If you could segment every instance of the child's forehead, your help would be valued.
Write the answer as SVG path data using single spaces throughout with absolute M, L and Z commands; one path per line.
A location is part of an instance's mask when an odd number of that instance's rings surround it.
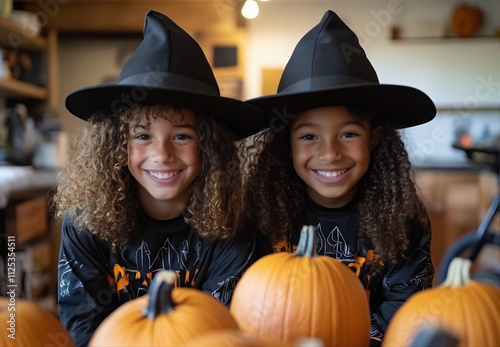
M 324 107 L 319 107 L 306 110 L 299 112 L 292 122 L 295 123 L 310 120 L 314 120 L 319 121 L 324 120 L 347 119 L 353 119 L 356 117 L 344 106 L 328 106 Z
M 168 121 L 173 125 L 181 125 L 185 124 L 193 126 L 196 125 L 196 118 L 194 112 L 191 110 L 186 108 L 158 107 L 144 107 L 137 110 L 134 115 L 134 123 L 140 125 L 149 125 L 155 122 L 158 118 L 162 118 Z
M 344 106 L 328 106 L 326 107 L 319 107 L 303 111 L 297 114 L 290 125 L 290 130 L 293 131 L 298 128 L 296 127 L 311 126 L 321 127 L 328 126 L 350 124 L 354 124 L 367 125 L 371 124 L 371 114 L 360 112 L 348 108 Z

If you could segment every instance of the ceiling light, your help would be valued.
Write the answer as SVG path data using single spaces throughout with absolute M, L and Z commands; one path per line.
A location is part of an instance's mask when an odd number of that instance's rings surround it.
M 241 12 L 244 17 L 248 19 L 252 19 L 256 17 L 259 13 L 258 3 L 254 0 L 247 0 L 244 5 Z

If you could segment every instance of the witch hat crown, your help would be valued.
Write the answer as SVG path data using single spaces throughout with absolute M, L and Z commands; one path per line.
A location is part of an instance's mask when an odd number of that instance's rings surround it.
M 80 89 L 69 94 L 65 99 L 66 108 L 77 117 L 86 120 L 96 112 L 107 110 L 112 112 L 138 105 L 160 104 L 186 108 L 211 113 L 218 120 L 223 122 L 239 137 L 244 137 L 258 130 L 263 119 L 262 112 L 256 107 L 235 99 L 222 97 L 212 70 L 201 48 L 193 38 L 166 16 L 156 11 L 150 11 L 145 15 L 144 30 L 144 38 L 133 55 L 124 66 L 115 84 L 105 84 Z
M 353 31 L 332 11 L 327 11 L 319 24 L 310 30 L 297 44 L 283 72 L 276 94 L 248 100 L 247 102 L 263 109 L 269 121 L 278 113 L 285 112 L 292 114 L 317 107 L 332 106 L 349 106 L 374 111 L 378 117 L 398 128 L 403 128 L 418 125 L 432 120 L 436 113 L 435 105 L 428 96 L 419 90 L 411 87 L 396 85 L 380 84 L 376 73 Z

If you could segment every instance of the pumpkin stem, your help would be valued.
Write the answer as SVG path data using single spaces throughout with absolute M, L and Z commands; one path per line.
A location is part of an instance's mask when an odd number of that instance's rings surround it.
M 470 276 L 469 274 L 471 265 L 471 261 L 468 259 L 457 257 L 451 261 L 449 266 L 447 276 L 445 280 L 442 285 L 445 286 L 455 287 L 464 286 L 470 283 Z
M 316 247 L 316 227 L 308 225 L 310 226 L 303 225 L 297 248 L 294 254 L 295 256 L 304 257 L 309 257 L 313 258 L 317 256 Z
M 148 305 L 145 311 L 145 315 L 152 320 L 162 314 L 168 313 L 173 311 L 176 305 L 172 299 L 172 291 L 174 287 L 177 276 L 175 272 L 164 270 L 157 273 L 152 282 L 150 289 L 148 290 L 149 298 Z

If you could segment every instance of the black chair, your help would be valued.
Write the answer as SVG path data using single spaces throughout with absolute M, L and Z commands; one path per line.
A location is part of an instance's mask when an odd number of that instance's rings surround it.
M 470 233 L 463 236 L 455 242 L 445 254 L 440 265 L 438 276 L 438 283 L 440 284 L 445 281 L 450 263 L 451 263 L 452 259 L 460 255 L 465 251 L 469 249 L 471 250 L 468 256 L 472 263 L 476 259 L 485 244 L 493 244 L 500 247 L 500 234 L 491 231 L 490 226 L 492 221 L 496 214 L 500 212 L 500 195 L 496 194 L 492 200 L 488 211 L 476 233 Z M 492 269 L 487 273 L 483 273 L 482 276 L 486 276 L 493 280 L 494 284 L 500 285 L 500 276 L 499 269 Z

